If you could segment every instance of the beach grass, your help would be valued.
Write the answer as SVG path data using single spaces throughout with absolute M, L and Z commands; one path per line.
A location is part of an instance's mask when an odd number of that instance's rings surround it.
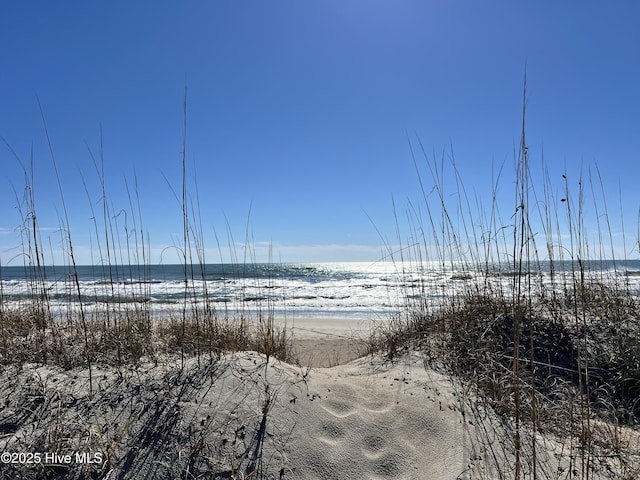
M 0 470 L 0 478 L 110 478 L 113 467 L 153 479 L 153 465 L 145 465 L 146 452 L 136 453 L 139 445 L 131 444 L 132 437 L 156 444 L 166 442 L 168 450 L 158 450 L 163 455 L 174 449 L 172 427 L 178 418 L 170 398 L 183 399 L 191 382 L 213 381 L 222 357 L 230 352 L 253 351 L 262 356 L 252 381 L 258 394 L 252 401 L 260 412 L 257 446 L 250 454 L 236 450 L 229 463 L 211 465 L 210 458 L 220 446 L 212 445 L 209 436 L 229 427 L 225 416 L 210 415 L 192 427 L 200 432 L 200 441 L 188 438 L 187 461 L 169 470 L 188 478 L 198 478 L 206 472 L 213 478 L 263 478 L 269 466 L 261 458 L 261 448 L 279 387 L 271 382 L 270 368 L 274 360 L 296 363 L 292 333 L 285 322 L 275 322 L 273 306 L 264 301 L 251 311 L 218 309 L 207 290 L 204 241 L 197 189 L 194 198 L 189 190 L 186 157 L 186 95 L 185 91 L 181 188 L 170 185 L 182 217 L 182 240 L 172 246 L 181 256 L 184 282 L 181 312 L 155 317 L 148 302 L 149 248 L 136 180 L 126 187 L 129 205 L 115 209 L 107 192 L 102 144 L 98 156 L 89 151 L 100 188 L 97 201 L 84 176 L 82 180 L 93 223 L 91 258 L 108 293 L 96 290 L 95 299 L 80 290 L 74 243 L 63 187 L 43 113 L 42 118 L 63 211 L 59 221 L 60 242 L 65 252 L 64 265 L 55 265 L 54 257 L 41 237 L 35 184 L 33 156 L 25 163 L 5 140 L 5 144 L 24 172 L 24 186 L 14 189 L 22 239 L 21 251 L 9 260 L 22 263 L 31 294 L 26 299 L 8 302 L 0 287 L 0 368 L 6 381 L 4 410 L 0 423 L 2 452 L 29 451 L 56 453 L 92 451 L 100 456 L 100 462 L 89 464 L 28 467 L 4 464 Z M 37 380 L 42 372 L 70 372 L 66 382 L 74 385 L 79 375 L 86 376 L 83 391 L 75 393 L 48 388 L 48 380 Z M 51 301 L 45 265 L 59 267 L 66 273 L 55 281 L 63 283 L 67 302 Z M 124 302 L 115 289 L 115 282 L 124 276 L 141 280 L 128 287 L 128 299 Z M 138 411 L 122 399 L 132 398 L 132 388 L 149 403 L 144 411 Z M 35 423 L 45 429 L 29 439 L 14 435 L 19 429 Z M 239 404 L 248 401 L 244 381 L 235 392 Z M 142 365 L 154 371 L 153 378 L 141 376 Z M 188 395 L 200 395 L 195 386 Z M 243 428 L 253 428 L 243 420 Z M 165 393 L 157 398 L 158 388 Z
M 453 156 L 438 160 L 427 154 L 419 139 L 409 142 L 423 201 L 407 206 L 408 238 L 398 225 L 396 246 L 389 246 L 389 256 L 399 271 L 419 271 L 422 265 L 438 265 L 447 283 L 407 282 L 404 306 L 372 331 L 362 352 L 373 355 L 382 351 L 390 361 L 400 361 L 410 352 L 421 352 L 426 366 L 447 374 L 474 406 L 474 422 L 481 423 L 489 410 L 501 416 L 506 434 L 490 446 L 482 462 L 512 460 L 512 469 L 488 466 L 503 478 L 592 478 L 607 463 L 618 478 L 638 478 L 640 462 L 627 431 L 638 430 L 640 416 L 640 315 L 638 295 L 625 281 L 624 258 L 617 258 L 599 169 L 575 180 L 563 176 L 562 198 L 555 198 L 549 166 L 542 162 L 543 184 L 533 183 L 523 120 L 521 145 L 514 161 L 512 210 L 501 212 L 495 195 L 507 174 L 499 168 L 488 204 L 470 199 Z M 104 456 L 104 464 L 75 471 L 76 477 L 107 478 L 111 468 L 137 467 L 139 475 L 148 473 L 127 438 L 135 438 L 155 448 L 175 440 L 171 429 L 179 421 L 173 409 L 181 402 L 194 403 L 197 435 L 180 437 L 189 444 L 179 470 L 183 478 L 200 478 L 208 473 L 213 478 L 267 478 L 275 468 L 261 456 L 277 399 L 283 400 L 274 360 L 297 363 L 291 328 L 276 321 L 273 306 L 267 302 L 254 311 L 218 309 L 207 289 L 205 245 L 197 188 L 193 194 L 188 188 L 186 96 L 180 187 L 169 184 L 182 218 L 180 242 L 171 247 L 180 253 L 183 269 L 182 310 L 163 319 L 153 316 L 144 281 L 131 293 L 136 302 L 126 302 L 98 300 L 99 308 L 85 310 L 73 251 L 74 243 L 59 175 L 57 181 L 64 214 L 60 221 L 61 241 L 66 251 L 68 309 L 54 309 L 47 288 L 47 266 L 53 261 L 39 231 L 33 159 L 25 163 L 11 150 L 23 169 L 25 184 L 16 197 L 22 240 L 20 258 L 33 295 L 18 306 L 9 307 L 0 290 L 0 364 L 31 411 L 48 417 L 47 437 L 33 440 L 40 448 L 55 451 L 76 448 L 69 443 L 83 441 Z M 100 186 L 99 203 L 82 180 L 92 214 L 95 263 L 105 283 L 111 286 L 124 270 L 132 278 L 148 279 L 149 247 L 142 216 L 136 178 L 127 189 L 129 204 L 116 213 L 109 199 L 101 147 L 99 155 L 90 154 Z M 221 359 L 229 352 L 258 351 L 252 367 L 235 368 L 232 376 L 239 404 L 251 397 L 254 424 L 250 430 L 232 411 L 202 416 L 196 386 L 219 380 Z M 65 417 L 65 411 L 75 400 L 58 398 L 44 382 L 18 386 L 23 368 L 87 373 L 86 415 L 101 427 L 94 431 L 79 431 L 80 420 Z M 567 452 L 568 463 L 550 464 L 543 438 L 553 437 Z M 594 209 L 598 220 L 597 245 L 590 244 L 584 221 L 588 205 Z M 140 393 L 156 416 L 126 403 L 119 388 Z M 591 267 L 590 260 L 612 262 L 609 273 Z M 251 262 L 249 226 L 245 244 L 241 261 Z M 455 194 L 445 191 L 444 174 L 454 178 Z M 155 373 L 149 386 L 140 380 L 144 368 Z M 211 435 L 223 430 L 225 442 L 214 445 Z M 3 422 L 5 433 L 14 431 L 12 422 Z M 479 469 L 469 478 L 484 478 Z M 107 428 L 115 417 L 118 429 Z M 51 162 L 56 159 L 49 141 Z M 449 275 L 453 268 L 466 273 Z M 49 414 L 56 409 L 59 422 Z M 27 472 L 9 471 L 30 478 Z M 308 369 L 299 382 L 307 382 Z M 90 409 L 91 401 L 103 409 Z M 453 295 L 448 287 L 458 285 Z M 30 413 L 24 421 L 35 421 Z
M 446 284 L 460 284 L 453 295 L 441 285 L 425 283 L 407 288 L 405 308 L 371 334 L 369 352 L 384 351 L 391 360 L 415 349 L 424 352 L 427 364 L 464 382 L 467 394 L 507 419 L 511 433 L 500 448 L 512 454 L 514 470 L 503 478 L 593 478 L 604 464 L 617 464 L 619 478 L 635 478 L 640 472 L 636 447 L 622 448 L 619 440 L 626 428 L 637 429 L 640 424 L 640 315 L 638 291 L 632 291 L 626 278 L 625 258 L 617 258 L 614 237 L 600 171 L 596 166 L 587 176 L 571 179 L 561 170 L 563 189 L 560 198 L 555 197 L 549 171 L 553 169 L 542 160 L 543 184 L 533 182 L 527 144 L 524 108 L 521 143 L 514 162 L 512 209 L 504 216 L 495 200 L 500 181 L 504 181 L 503 167 L 498 172 L 489 209 L 482 208 L 482 201 L 470 202 L 452 153 L 441 161 L 427 154 L 419 139 L 410 142 L 412 154 L 417 143 L 422 159 L 413 158 L 424 202 L 422 215 L 412 203 L 406 208 L 411 228 L 400 254 L 389 251 L 400 265 L 412 264 L 413 271 L 426 263 L 440 265 Z M 538 454 L 544 449 L 539 435 L 560 437 L 571 452 L 570 466 L 562 468 L 543 462 Z M 595 213 L 598 228 L 595 245 L 593 231 L 587 232 L 585 219 L 590 206 Z M 455 178 L 456 192 L 444 191 L 443 175 Z M 420 293 L 442 288 L 444 294 L 435 301 Z M 453 276 L 448 273 L 455 264 L 471 274 Z

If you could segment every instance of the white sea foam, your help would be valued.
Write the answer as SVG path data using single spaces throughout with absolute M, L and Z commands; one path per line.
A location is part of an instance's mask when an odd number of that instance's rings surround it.
M 476 286 L 509 296 L 514 293 L 517 277 L 521 280 L 521 291 L 537 295 L 542 290 L 570 288 L 580 277 L 574 273 L 572 264 L 558 264 L 552 273 L 548 265 L 537 268 L 518 277 L 505 267 L 480 271 L 451 264 L 424 263 L 419 265 L 380 262 L 376 263 L 289 264 L 207 265 L 203 271 L 199 266 L 187 271 L 185 282 L 185 267 L 178 265 L 158 265 L 130 268 L 78 267 L 77 272 L 78 283 L 68 270 L 49 268 L 37 273 L 21 267 L 3 268 L 1 284 L 2 304 L 8 307 L 22 305 L 35 298 L 44 298 L 53 309 L 59 311 L 76 310 L 81 303 L 87 312 L 97 310 L 108 305 L 123 308 L 134 306 L 147 309 L 156 315 L 182 311 L 185 300 L 190 308 L 204 308 L 205 304 L 218 311 L 227 313 L 267 311 L 283 315 L 311 317 L 374 317 L 387 316 L 411 305 L 440 302 L 467 293 Z M 584 271 L 588 279 L 636 294 L 640 293 L 640 261 L 630 261 L 619 267 L 609 262 L 591 262 Z M 133 275 L 132 270 L 142 272 L 139 276 Z

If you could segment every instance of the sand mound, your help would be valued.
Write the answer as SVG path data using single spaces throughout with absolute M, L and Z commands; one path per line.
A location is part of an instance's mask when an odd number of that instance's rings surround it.
M 88 372 L 33 365 L 5 368 L 1 376 L 0 397 L 4 402 L 0 417 L 0 451 L 4 452 L 1 478 L 87 478 L 139 478 L 420 479 L 513 478 L 512 433 L 499 418 L 474 406 L 449 379 L 426 368 L 420 354 L 409 355 L 392 365 L 379 356 L 358 359 L 336 367 L 311 369 L 292 366 L 249 351 L 213 359 L 188 359 L 182 369 L 180 359 L 116 368 L 95 369 L 92 376 L 93 392 L 90 396 Z M 558 476 L 543 478 L 561 478 L 571 465 L 571 457 L 562 454 L 562 443 L 539 439 L 538 460 Z M 37 453 L 41 461 L 25 464 L 26 457 L 7 458 L 6 453 Z

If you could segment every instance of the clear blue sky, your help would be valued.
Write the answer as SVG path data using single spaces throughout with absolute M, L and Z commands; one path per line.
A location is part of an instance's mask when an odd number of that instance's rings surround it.
M 99 159 L 101 128 L 106 187 L 112 213 L 129 208 L 124 181 L 138 184 L 144 227 L 153 248 L 152 262 L 160 261 L 160 251 L 182 241 L 181 210 L 166 180 L 180 194 L 184 90 L 187 86 L 187 163 L 191 197 L 195 200 L 197 180 L 202 226 L 207 246 L 216 252 L 215 232 L 226 247 L 230 230 L 236 243 L 244 243 L 247 224 L 258 260 L 262 260 L 270 243 L 275 261 L 375 260 L 382 255 L 380 234 L 395 244 L 393 199 L 402 225 L 408 200 L 419 204 L 420 195 L 406 136 L 419 136 L 429 153 L 450 155 L 452 145 L 456 162 L 470 196 L 491 204 L 492 171 L 505 164 L 500 190 L 506 199 L 500 207 L 507 222 L 513 207 L 514 152 L 520 139 L 524 68 L 528 70 L 527 138 L 532 166 L 538 169 L 543 152 L 557 196 L 562 196 L 561 173 L 567 173 L 573 185 L 597 163 L 602 171 L 612 221 L 623 209 L 629 244 L 637 239 L 640 167 L 640 28 L 640 4 L 634 2 L 393 1 L 389 0 L 157 1 L 61 2 L 41 1 L 3 2 L 0 8 L 0 133 L 26 165 L 33 156 L 36 209 L 45 247 L 55 252 L 60 248 L 61 204 L 38 105 L 42 105 L 61 179 L 79 263 L 95 261 L 88 252 L 96 249 L 90 206 L 100 213 L 100 185 L 88 150 Z M 21 197 L 25 185 L 21 167 L 7 147 L 0 144 L 0 259 L 5 266 L 18 252 L 20 219 L 14 188 Z M 445 191 L 454 195 L 457 189 L 450 174 L 445 180 Z M 176 249 L 167 249 L 161 260 L 170 261 Z M 425 176 L 427 191 L 434 184 Z

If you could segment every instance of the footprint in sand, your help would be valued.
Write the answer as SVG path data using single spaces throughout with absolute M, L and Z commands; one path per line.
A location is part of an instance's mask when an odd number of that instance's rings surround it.
M 381 395 L 375 398 L 367 398 L 361 402 L 361 409 L 369 413 L 382 414 L 390 411 L 394 406 L 393 402 L 385 395 Z
M 332 415 L 338 418 L 344 418 L 349 416 L 357 412 L 352 403 L 343 401 L 329 399 L 324 401 L 321 405 L 323 409 Z
M 373 435 L 368 435 L 363 438 L 361 448 L 363 455 L 369 459 L 375 459 L 380 457 L 386 447 L 386 439 L 381 435 L 375 434 Z
M 334 445 L 338 443 L 342 440 L 345 435 L 345 427 L 337 422 L 328 422 L 323 425 L 323 434 L 318 439 L 329 444 Z
M 371 466 L 371 470 L 376 474 L 385 478 L 399 478 L 403 477 L 407 470 L 407 464 L 408 466 L 407 458 L 403 458 L 399 453 L 393 452 L 387 452 L 374 461 Z
M 366 385 L 355 385 L 356 388 L 349 386 L 347 387 L 343 386 L 332 389 L 329 394 L 329 398 L 323 401 L 322 406 L 329 413 L 339 418 L 343 418 L 362 411 L 370 413 L 384 413 L 390 411 L 394 406 L 393 396 L 384 393 L 378 392 L 376 396 L 371 396 L 369 387 Z

